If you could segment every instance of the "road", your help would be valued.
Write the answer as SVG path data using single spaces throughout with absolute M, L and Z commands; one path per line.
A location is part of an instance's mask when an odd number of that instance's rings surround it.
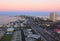
M 25 38 L 25 36 L 23 30 L 21 28 L 21 33 L 22 41 L 26 41 Z
M 50 39 L 47 39 L 46 35 L 44 35 L 44 32 L 36 27 L 37 26 L 31 26 L 31 28 L 35 31 L 40 34 L 44 41 L 50 41 Z
M 37 33 L 41 35 L 42 39 L 45 41 L 60 41 L 60 39 L 59 39 L 55 37 L 46 30 L 45 30 L 38 26 L 30 22 L 29 23 L 29 24 L 33 30 Z

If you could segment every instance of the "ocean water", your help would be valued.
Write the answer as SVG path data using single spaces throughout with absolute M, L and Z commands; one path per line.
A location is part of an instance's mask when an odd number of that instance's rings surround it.
M 37 12 L 33 11 L 28 11 L 30 12 L 24 11 L 19 11 L 21 12 L 15 11 L 8 11 L 2 12 L 4 11 L 1 12 L 0 10 L 0 15 L 7 15 L 11 16 L 22 15 L 34 16 L 49 16 L 50 14 L 50 12 L 44 11 L 35 11 Z M 59 11 L 55 13 L 58 13 L 56 14 L 60 16 L 60 12 Z
M 6 24 L 12 21 L 16 21 L 18 18 L 17 17 L 13 17 L 5 16 L 0 16 L 0 24 Z

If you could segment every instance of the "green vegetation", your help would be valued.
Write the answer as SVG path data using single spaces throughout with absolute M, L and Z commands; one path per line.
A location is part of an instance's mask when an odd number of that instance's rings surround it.
M 36 32 L 32 30 L 30 31 L 34 34 L 36 34 Z
M 46 29 L 50 27 L 42 24 L 39 26 L 42 27 L 44 29 Z
M 5 34 L 0 40 L 1 41 L 11 41 L 12 37 L 13 34 L 9 35 Z
M 38 39 L 35 40 L 37 41 L 44 41 L 40 38 Z

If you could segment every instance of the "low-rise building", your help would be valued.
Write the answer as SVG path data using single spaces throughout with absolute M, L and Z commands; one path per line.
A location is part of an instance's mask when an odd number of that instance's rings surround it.
M 40 38 L 40 35 L 34 34 L 29 34 L 27 37 L 35 38 L 36 39 Z
M 6 32 L 6 34 L 12 34 L 12 33 L 14 30 L 14 28 L 8 28 Z
M 4 25 L 0 24 L 0 28 L 1 27 Z

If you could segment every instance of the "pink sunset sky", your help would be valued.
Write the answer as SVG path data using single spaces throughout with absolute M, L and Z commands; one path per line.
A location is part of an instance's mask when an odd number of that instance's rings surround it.
M 60 0 L 0 0 L 0 11 L 60 11 Z

